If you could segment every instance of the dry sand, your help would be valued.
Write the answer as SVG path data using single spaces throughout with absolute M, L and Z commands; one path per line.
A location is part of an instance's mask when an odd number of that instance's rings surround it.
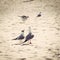
M 60 0 L 27 0 L 29 1 L 25 0 L 0 0 L 0 60 L 60 60 Z M 25 43 L 25 45 L 14 45 L 17 44 L 21 44 L 19 43 L 23 41 L 13 41 L 12 39 L 16 37 L 20 34 L 22 29 L 26 30 L 25 31 L 24 35 L 26 36 L 28 33 L 28 27 L 30 26 L 32 30 L 33 35 L 34 33 L 34 38 L 32 40 L 32 44 L 28 45 L 28 42 Z M 26 15 L 30 17 L 24 22 L 23 22 L 21 18 L 17 16 L 23 16 L 21 15 Z M 40 11 L 42 16 L 40 17 L 36 17 L 39 13 Z

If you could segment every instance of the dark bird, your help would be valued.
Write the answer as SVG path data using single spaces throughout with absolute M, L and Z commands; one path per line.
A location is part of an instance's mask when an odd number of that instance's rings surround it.
M 24 30 L 22 30 L 20 35 L 16 38 L 12 39 L 15 40 L 20 40 L 24 39 Z
M 41 17 L 41 11 L 37 16 L 37 17 Z
M 26 40 L 22 43 L 24 43 L 30 40 L 30 44 L 31 44 L 31 40 L 34 36 L 31 31 L 31 28 L 29 26 L 29 32 L 25 39 Z
M 21 17 L 23 21 L 28 20 L 26 19 L 30 17 L 28 16 L 22 15 L 24 16 L 18 16 Z

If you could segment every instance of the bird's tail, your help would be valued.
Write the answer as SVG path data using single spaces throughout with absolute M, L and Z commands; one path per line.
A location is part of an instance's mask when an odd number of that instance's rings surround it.
M 11 39 L 13 40 L 17 40 L 19 38 L 13 38 L 15 39 Z
M 26 41 L 22 42 L 22 44 L 28 41 L 29 40 L 24 40 Z
M 26 40 L 20 44 L 21 46 L 24 45 L 25 41 L 26 42 L 28 41 Z

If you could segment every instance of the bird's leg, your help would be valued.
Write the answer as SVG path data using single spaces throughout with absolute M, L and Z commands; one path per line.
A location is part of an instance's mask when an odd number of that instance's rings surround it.
M 30 44 L 32 44 L 31 41 L 30 39 Z

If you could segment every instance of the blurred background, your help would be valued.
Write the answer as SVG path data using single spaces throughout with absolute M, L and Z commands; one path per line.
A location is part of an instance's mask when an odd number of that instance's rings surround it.
M 60 60 L 60 0 L 0 0 L 0 60 Z M 25 30 L 25 31 L 24 35 L 26 36 L 27 35 L 29 31 L 28 27 L 31 27 L 31 30 L 34 35 L 34 38 L 32 40 L 32 45 L 27 45 L 22 46 L 18 45 L 13 45 L 16 44 L 20 44 L 20 43 L 19 39 L 18 41 L 13 41 L 12 39 L 18 36 L 19 34 L 20 36 L 21 30 Z M 24 21 L 23 21 L 21 17 L 18 16 L 24 16 L 22 15 L 29 16 L 29 18 Z M 38 17 L 38 15 L 41 11 L 41 16 Z M 26 45 L 27 43 L 28 43 L 27 41 Z

